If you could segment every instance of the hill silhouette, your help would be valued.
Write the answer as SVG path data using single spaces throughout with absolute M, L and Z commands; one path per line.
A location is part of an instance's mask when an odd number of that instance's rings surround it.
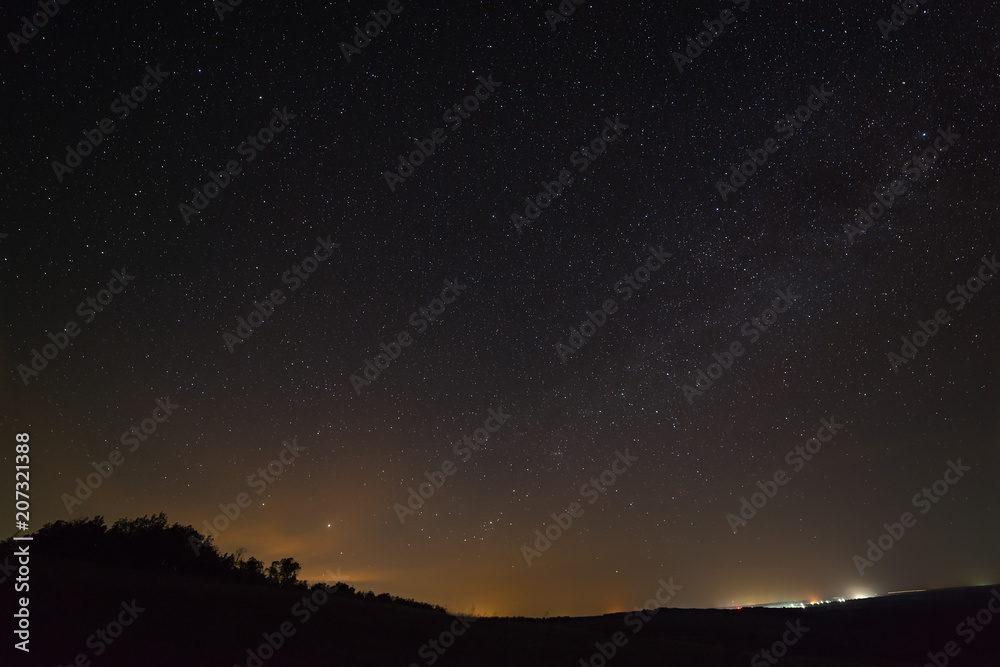
M 968 667 L 1000 664 L 1000 619 L 986 625 L 967 642 L 956 634 L 956 625 L 1000 597 L 996 586 L 928 591 L 800 609 L 749 609 L 737 610 L 659 609 L 639 616 L 635 613 L 573 618 L 485 618 L 450 614 L 444 608 L 386 594 L 362 593 L 345 584 L 307 583 L 297 580 L 298 564 L 291 557 L 265 564 L 242 553 L 223 553 L 191 526 L 169 525 L 163 513 L 106 525 L 101 517 L 49 524 L 36 532 L 30 544 L 30 591 L 17 594 L 30 596 L 31 654 L 13 650 L 10 638 L 3 647 L 4 665 L 135 665 L 250 667 L 343 665 L 350 667 L 458 665 L 493 666 L 599 667 L 625 665 L 743 666 L 923 665 Z M 8 539 L 0 544 L 0 585 L 9 586 L 18 575 L 16 549 L 25 543 Z M 0 610 L 11 636 L 14 595 L 3 595 Z M 944 653 L 947 642 L 955 642 L 957 657 Z

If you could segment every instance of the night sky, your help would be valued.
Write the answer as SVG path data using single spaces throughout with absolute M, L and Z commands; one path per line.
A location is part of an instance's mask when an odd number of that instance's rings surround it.
M 377 2 L 243 4 L 159 2 L 65 3 L 30 39 L 5 37 L 0 77 L 5 123 L 0 249 L 3 461 L 12 467 L 15 432 L 32 436 L 32 531 L 51 521 L 101 515 L 109 521 L 159 512 L 200 530 L 243 492 L 252 500 L 215 539 L 224 552 L 243 547 L 266 562 L 292 555 L 309 581 L 337 569 L 352 586 L 488 614 L 583 615 L 633 609 L 655 593 L 661 579 L 682 586 L 670 605 L 701 608 L 1000 582 L 998 350 L 999 256 L 996 4 L 925 2 L 891 30 L 892 2 L 564 2 L 565 21 L 557 2 L 437 3 Z M 913 520 L 882 558 L 859 564 L 874 543 L 908 512 Z M 12 1 L 2 11 L 3 32 L 19 32 L 38 4 Z M 76 487 L 112 456 L 111 474 L 83 500 Z M 535 533 L 577 514 L 549 547 Z M 66 157 L 88 134 L 101 140 L 90 156 Z M 388 24 L 353 43 L 374 13 Z

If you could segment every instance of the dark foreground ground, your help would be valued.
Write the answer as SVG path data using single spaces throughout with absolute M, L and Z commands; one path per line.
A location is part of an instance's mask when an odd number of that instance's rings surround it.
M 266 667 L 452 665 L 578 667 L 581 659 L 597 667 L 605 663 L 595 657 L 595 642 L 611 643 L 613 634 L 622 630 L 629 641 L 606 664 L 614 667 L 627 665 L 692 666 L 775 664 L 753 656 L 782 638 L 788 621 L 809 629 L 777 664 L 789 667 L 801 665 L 929 665 L 928 652 L 944 652 L 946 643 L 954 640 L 960 652 L 956 657 L 938 655 L 938 666 L 1000 665 L 1000 615 L 970 639 L 970 630 L 956 635 L 956 625 L 988 606 L 991 587 L 945 590 L 850 602 L 802 610 L 662 610 L 635 634 L 621 614 L 587 618 L 527 619 L 479 619 L 440 657 L 425 645 L 446 630 L 456 619 L 439 613 L 361 600 L 332 598 L 307 617 L 301 599 L 308 592 L 221 583 L 192 577 L 114 568 L 83 562 L 32 558 L 30 655 L 13 650 L 12 579 L 2 584 L 3 665 L 71 665 L 81 653 L 92 666 L 202 665 Z M 252 660 L 246 651 L 260 647 L 263 633 L 275 633 L 286 621 L 294 631 L 271 656 L 265 648 L 263 661 Z M 94 633 L 122 615 L 131 620 L 122 607 L 135 600 L 137 617 L 108 645 Z

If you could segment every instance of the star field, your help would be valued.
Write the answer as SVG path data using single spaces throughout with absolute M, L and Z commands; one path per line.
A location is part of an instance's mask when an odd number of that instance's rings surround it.
M 402 1 L 402 11 L 348 61 L 340 45 L 384 3 L 243 3 L 220 20 L 210 2 L 67 5 L 15 53 L 8 43 L 0 80 L 8 114 L 1 236 L 5 433 L 29 431 L 36 451 L 35 523 L 102 514 L 111 519 L 160 512 L 199 529 L 293 438 L 306 449 L 218 539 L 224 550 L 245 547 L 264 561 L 293 555 L 307 579 L 338 566 L 363 588 L 486 613 L 580 615 L 627 609 L 648 598 L 662 576 L 684 584 L 678 606 L 701 607 L 997 581 L 1000 545 L 990 518 L 997 507 L 999 354 L 993 337 L 1000 287 L 989 282 L 906 364 L 894 370 L 887 357 L 1000 247 L 997 236 L 996 3 L 927 3 L 884 40 L 877 23 L 892 14 L 891 4 L 585 2 L 552 30 L 545 14 L 556 2 L 418 4 Z M 882 562 L 860 576 L 851 559 L 957 457 L 973 468 Z M 846 425 L 746 526 L 733 533 L 725 519 L 831 416 Z M 182 406 L 70 515 L 63 499 L 163 397 Z M 520 551 L 626 448 L 639 459 L 530 567 Z M 76 169 L 57 180 L 51 164 L 111 112 L 108 104 L 141 83 L 148 64 L 167 75 Z M 844 227 L 937 138 L 940 127 L 959 136 L 870 229 L 851 238 Z M 480 76 L 499 85 L 392 191 L 383 175 L 444 124 L 441 113 L 474 94 Z M 831 95 L 724 201 L 717 187 L 823 84 Z M 402 524 L 393 508 L 447 459 L 458 469 Z M 72 319 L 82 332 L 26 384 L 18 369 Z M 510 219 L 566 169 L 574 180 L 530 225 L 518 230 Z M 243 170 L 186 223 L 179 209 L 232 159 Z M 736 19 L 680 71 L 674 53 L 728 8 Z M 230 352 L 222 338 L 277 288 L 286 299 Z M 359 392 L 350 379 L 404 330 L 414 341 Z M 75 309 L 123 269 L 136 278 L 89 323 Z M 684 389 L 736 340 L 745 350 L 709 388 L 689 401 Z M 620 307 L 563 361 L 556 348 L 610 297 Z M 628 127 L 582 172 L 570 160 L 616 117 Z M 511 417 L 463 462 L 452 445 L 481 427 L 493 408 Z M 340 245 L 293 291 L 281 276 L 313 253 L 319 237 Z M 785 290 L 801 295 L 755 341 L 740 332 Z M 250 162 L 237 149 L 283 109 L 295 116 Z M 653 247 L 673 255 L 625 300 L 614 287 L 644 263 Z M 421 331 L 410 317 L 439 297 L 446 279 L 468 287 Z M 5 12 L 8 31 L 36 6 L 20 1 Z

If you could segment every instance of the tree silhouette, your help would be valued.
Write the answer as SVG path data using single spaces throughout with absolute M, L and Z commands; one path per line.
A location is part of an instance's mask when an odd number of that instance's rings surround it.
M 101 562 L 107 565 L 191 575 L 246 584 L 306 589 L 306 585 L 296 578 L 302 566 L 290 557 L 274 561 L 267 567 L 256 557 L 244 558 L 247 550 L 240 548 L 233 553 L 220 554 L 211 537 L 206 537 L 190 526 L 168 523 L 166 515 L 162 513 L 131 519 L 121 518 L 108 529 L 102 516 L 65 521 L 61 520 L 45 525 L 33 534 L 33 544 L 39 552 L 76 560 Z M 399 604 L 447 613 L 445 608 L 383 593 L 361 592 L 343 583 L 332 586 L 325 583 L 313 584 L 310 590 L 321 587 L 338 597 Z M 0 564 L 14 560 L 16 544 L 12 537 L 0 542 Z
M 280 586 L 286 587 L 297 585 L 297 573 L 302 567 L 290 557 L 277 561 L 273 561 L 269 567 L 267 575 L 268 579 Z

